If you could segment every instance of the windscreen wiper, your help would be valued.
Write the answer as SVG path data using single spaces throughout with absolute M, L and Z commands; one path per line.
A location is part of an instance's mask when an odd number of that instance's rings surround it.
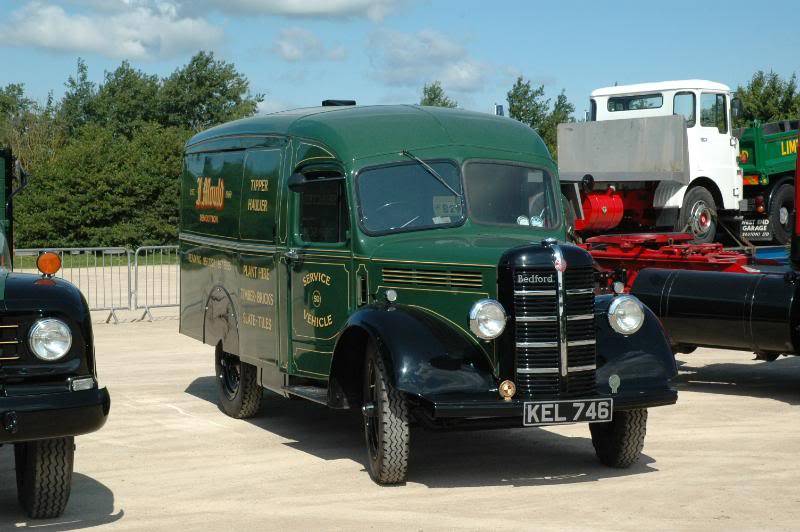
M 405 156 L 415 161 L 421 165 L 426 171 L 439 181 L 442 185 L 448 189 L 456 196 L 461 199 L 463 199 L 461 193 L 456 190 L 446 182 L 444 178 L 429 165 L 421 159 L 417 157 L 408 151 L 406 150 L 401 151 L 401 155 Z

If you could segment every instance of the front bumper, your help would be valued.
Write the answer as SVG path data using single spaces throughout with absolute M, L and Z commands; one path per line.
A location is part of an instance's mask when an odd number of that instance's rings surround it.
M 430 403 L 432 407 L 432 418 L 437 419 L 468 418 L 517 418 L 521 426 L 523 413 L 524 403 L 538 400 L 534 398 L 525 399 L 517 398 L 507 402 L 498 396 L 475 398 L 449 398 L 445 397 L 433 398 Z M 640 409 L 673 404 L 677 402 L 677 392 L 673 387 L 657 391 L 651 390 L 634 393 L 620 394 L 613 397 L 615 411 Z M 577 397 L 573 399 L 577 400 L 602 398 L 601 397 Z
M 95 388 L 88 390 L 6 397 L 0 397 L 0 444 L 79 435 L 96 431 L 105 424 L 110 408 L 110 397 L 107 388 Z

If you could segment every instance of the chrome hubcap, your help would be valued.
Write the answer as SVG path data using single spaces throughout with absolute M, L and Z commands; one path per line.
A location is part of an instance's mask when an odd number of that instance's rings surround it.
M 689 222 L 692 233 L 698 236 L 702 236 L 708 233 L 712 224 L 712 211 L 704 201 L 697 201 L 692 207 L 689 214 Z

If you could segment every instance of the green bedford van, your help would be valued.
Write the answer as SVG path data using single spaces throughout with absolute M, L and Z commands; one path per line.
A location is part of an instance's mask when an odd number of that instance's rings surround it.
M 588 423 L 597 456 L 606 465 L 625 468 L 637 460 L 643 446 L 648 408 L 675 403 L 678 394 L 670 382 L 677 372 L 671 349 L 657 318 L 633 296 L 598 293 L 591 255 L 566 242 L 566 225 L 555 164 L 538 134 L 515 120 L 467 111 L 413 106 L 333 106 L 283 112 L 229 123 L 198 134 L 187 143 L 181 192 L 181 333 L 216 347 L 216 370 L 221 410 L 242 419 L 259 413 L 262 389 L 362 413 L 369 473 L 377 483 L 390 484 L 406 480 L 411 426 L 438 429 L 481 428 Z

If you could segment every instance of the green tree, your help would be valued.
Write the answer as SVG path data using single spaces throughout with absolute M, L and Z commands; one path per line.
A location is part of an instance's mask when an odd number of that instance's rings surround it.
M 434 106 L 450 108 L 457 108 L 457 102 L 447 96 L 439 81 L 435 81 L 429 84 L 425 84 L 422 90 L 422 96 L 420 101 L 420 105 L 425 106 Z
M 800 95 L 798 91 L 796 75 L 794 74 L 788 79 L 784 79 L 778 74 L 772 71 L 768 73 L 757 71 L 746 86 L 739 86 L 736 91 L 736 95 L 741 102 L 742 111 L 734 122 L 736 127 L 745 127 L 756 121 L 764 123 L 788 119 L 797 119 L 800 115 Z
M 220 123 L 253 115 L 264 98 L 262 94 L 251 94 L 249 90 L 249 82 L 245 76 L 237 71 L 234 65 L 214 58 L 213 53 L 202 51 L 192 57 L 189 63 L 164 80 L 159 96 L 159 108 L 162 123 L 169 126 L 186 127 L 195 131 L 199 131 Z
M 158 116 L 157 111 L 160 82 L 158 76 L 146 74 L 140 70 L 134 69 L 128 61 L 123 61 L 121 65 L 112 72 L 106 72 L 104 82 L 100 87 L 96 95 L 94 107 L 98 121 L 127 136 L 131 135 L 134 128 L 145 122 L 155 121 Z
M 82 126 L 95 120 L 96 116 L 95 111 L 96 85 L 88 79 L 88 67 L 83 59 L 78 57 L 76 77 L 70 76 L 65 84 L 66 91 L 60 103 L 59 116 L 70 134 L 74 134 Z
M 554 158 L 557 157 L 557 127 L 559 123 L 573 122 L 575 108 L 568 100 L 562 89 L 551 110 L 551 100 L 545 97 L 545 92 L 543 84 L 534 88 L 529 80 L 524 80 L 520 75 L 507 95 L 508 108 L 510 117 L 528 125 L 537 131 L 547 146 Z

